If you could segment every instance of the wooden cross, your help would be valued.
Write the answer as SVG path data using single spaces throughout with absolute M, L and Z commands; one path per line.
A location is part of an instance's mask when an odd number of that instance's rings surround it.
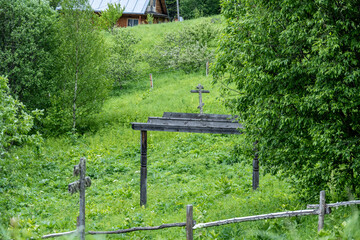
M 86 171 L 86 158 L 82 157 L 79 164 L 74 166 L 73 176 L 80 176 L 79 180 L 69 184 L 68 186 L 68 190 L 71 194 L 75 193 L 79 191 L 80 193 L 80 208 L 78 220 L 78 227 L 77 231 L 79 232 L 81 240 L 85 240 L 85 189 L 86 187 L 90 187 L 91 183 L 91 181 L 90 177 L 85 177 Z
M 207 90 L 203 90 L 204 88 L 200 83 L 196 88 L 199 90 L 191 90 L 191 93 L 199 93 L 199 104 L 198 108 L 200 109 L 200 114 L 203 114 L 203 109 L 204 103 L 202 101 L 202 93 L 209 93 L 211 92 Z

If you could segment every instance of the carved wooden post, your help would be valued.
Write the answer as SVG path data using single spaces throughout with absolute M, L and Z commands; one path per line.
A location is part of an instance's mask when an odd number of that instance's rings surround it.
M 187 205 L 186 212 L 186 239 L 189 240 L 193 240 L 193 228 L 194 224 L 193 217 L 193 206 L 191 205 Z
M 145 206 L 146 208 L 147 196 L 147 131 L 141 131 L 141 165 L 140 188 L 140 206 Z
M 324 221 L 326 206 L 325 191 L 321 191 L 320 194 L 319 212 L 318 228 L 318 232 L 323 229 L 324 225 Z
M 83 156 L 81 159 L 80 157 L 80 204 L 79 221 L 79 225 L 78 230 L 80 234 L 80 238 L 81 240 L 85 240 L 85 184 L 86 164 L 86 160 Z
M 255 155 L 253 161 L 253 171 L 252 186 L 253 190 L 256 190 L 259 186 L 259 164 L 258 155 L 257 146 L 256 146 L 258 142 L 257 141 L 254 143 L 254 147 Z

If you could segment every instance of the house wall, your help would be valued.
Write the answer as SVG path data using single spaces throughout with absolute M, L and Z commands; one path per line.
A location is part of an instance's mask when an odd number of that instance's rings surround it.
M 138 19 L 139 21 L 139 25 L 142 24 L 147 24 L 146 17 L 146 15 L 132 15 L 124 14 L 117 22 L 117 26 L 120 27 L 127 27 L 128 19 Z M 165 23 L 170 21 L 166 18 L 158 17 L 154 17 L 154 24 L 161 23 Z
M 137 19 L 139 20 L 139 24 L 143 24 L 146 23 L 146 16 L 140 15 L 135 15 L 123 14 L 123 15 L 117 22 L 117 26 L 122 27 L 127 27 L 128 19 Z

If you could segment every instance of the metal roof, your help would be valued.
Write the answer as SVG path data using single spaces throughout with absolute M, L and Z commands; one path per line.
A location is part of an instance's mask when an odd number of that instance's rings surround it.
M 107 4 L 110 3 L 120 3 L 121 7 L 124 7 L 125 9 L 123 13 L 126 14 L 145 14 L 148 5 L 150 0 L 89 0 L 89 2 L 92 8 L 95 12 L 100 12 L 106 10 L 108 6 Z

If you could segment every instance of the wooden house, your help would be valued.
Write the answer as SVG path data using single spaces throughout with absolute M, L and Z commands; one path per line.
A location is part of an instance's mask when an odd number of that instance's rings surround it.
M 161 23 L 168 22 L 169 20 L 167 9 L 166 5 L 165 0 L 88 0 L 95 13 L 101 14 L 101 12 L 107 9 L 108 3 L 120 3 L 121 7 L 124 7 L 124 11 L 122 17 L 117 21 L 117 25 L 121 27 L 126 27 L 135 26 L 141 24 L 147 24 L 147 15 L 150 14 L 153 16 L 153 23 Z

